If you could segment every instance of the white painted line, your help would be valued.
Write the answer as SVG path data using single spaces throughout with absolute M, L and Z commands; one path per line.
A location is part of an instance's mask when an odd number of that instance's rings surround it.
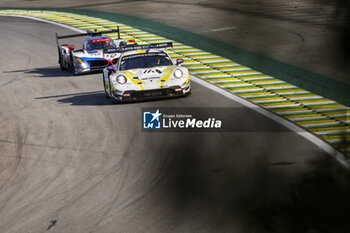
M 347 138 L 343 137 L 345 138 L 330 139 L 326 139 L 328 142 L 333 143 L 341 142 L 348 143 L 350 142 L 350 138 Z
M 311 110 L 293 110 L 291 111 L 275 111 L 280 115 L 295 114 L 300 114 L 314 112 Z
M 210 79 L 214 79 L 209 81 L 211 81 L 211 82 L 215 83 L 219 83 L 223 84 L 227 83 L 238 82 L 243 83 L 245 82 L 241 80 L 230 76 L 228 77 L 220 77 L 222 78 L 213 77 L 207 78 Z M 200 76 L 197 74 L 195 74 L 191 72 L 192 75 Z M 246 85 L 253 85 L 251 84 L 247 82 L 246 81 Z
M 304 100 L 313 99 L 317 99 L 321 97 L 317 96 L 307 96 L 305 97 L 287 97 L 288 99 L 295 100 Z
M 289 117 L 287 118 L 293 121 L 304 120 L 322 119 L 324 119 L 328 117 L 326 116 L 315 116 L 311 117 Z
M 230 92 L 235 93 L 241 93 L 255 91 L 260 91 L 263 89 L 259 87 L 256 87 L 252 85 L 253 86 L 248 88 L 248 87 L 245 89 L 233 90 Z M 249 84 L 246 85 L 249 86 Z
M 299 90 L 301 91 L 290 91 L 286 92 L 281 90 L 280 91 L 278 90 L 274 90 L 275 93 L 280 94 L 285 94 L 283 95 L 292 94 L 307 94 L 310 92 Z
M 218 71 L 216 70 L 210 69 L 206 71 L 201 70 L 203 71 L 191 71 L 191 69 L 189 69 L 192 74 L 204 74 L 202 75 L 214 72 Z
M 208 55 L 210 54 L 199 52 L 193 52 L 189 53 L 182 53 L 184 56 L 192 57 L 195 56 L 200 56 L 206 58 L 210 58 L 212 57 Z M 175 52 L 180 53 L 182 52 L 181 51 L 175 50 Z
M 255 91 L 260 91 L 264 89 L 257 87 L 253 86 L 255 87 L 250 88 L 250 87 L 246 89 L 234 90 L 230 91 L 233 93 L 241 93 Z M 248 84 L 247 85 L 248 87 Z
M 265 87 L 263 86 L 265 85 L 261 84 L 262 87 L 267 90 L 273 90 L 275 91 L 277 89 L 283 89 L 296 88 L 296 87 L 290 84 L 289 85 L 287 84 L 284 86 L 276 86 L 278 87 L 270 86 Z
M 336 130 L 331 130 L 319 131 L 315 132 L 316 134 L 321 135 L 328 134 L 343 133 L 350 133 L 350 130 L 344 129 L 338 129 Z
M 327 114 L 327 116 L 332 117 L 350 117 L 350 113 L 343 113 L 339 114 Z
M 6 15 L 0 14 L 0 16 L 5 16 L 14 17 L 25 18 L 34 20 L 43 22 L 48 23 L 59 26 L 72 30 L 76 32 L 83 33 L 87 32 L 86 31 L 79 29 L 66 25 L 62 24 L 47 20 L 33 17 L 28 16 L 14 15 Z
M 301 105 L 297 103 L 288 103 L 290 104 L 280 103 L 282 104 L 267 106 L 263 106 L 264 108 L 271 109 L 279 108 L 284 107 L 297 107 Z
M 311 127 L 326 126 L 331 126 L 333 127 L 339 125 L 337 124 L 341 124 L 340 122 L 336 122 L 332 121 L 334 122 L 330 122 L 316 123 L 307 123 L 299 122 L 299 124 L 305 127 Z
M 231 27 L 226 27 L 214 29 L 211 31 L 215 32 L 229 30 L 236 29 L 236 27 L 234 26 L 229 26 Z
M 285 84 L 285 82 L 281 81 L 256 81 L 248 80 L 246 81 L 250 81 L 256 85 L 261 85 L 276 84 Z
M 249 86 L 253 86 L 253 85 L 248 83 L 232 84 L 223 85 L 222 83 L 218 82 L 209 81 L 212 82 L 216 84 L 221 87 L 226 88 L 238 87 Z
M 247 99 L 252 98 L 263 97 L 267 97 L 267 98 L 272 96 L 276 96 L 276 94 L 270 93 L 272 94 L 260 93 L 256 93 L 258 94 L 250 95 L 244 94 L 243 96 L 243 94 L 240 96 Z
M 260 77 L 252 78 L 244 77 L 239 78 L 245 81 L 248 81 L 261 80 L 271 79 L 271 77 Z
M 222 75 L 221 74 L 219 75 L 214 75 L 205 74 L 201 75 L 197 75 L 201 77 L 199 78 L 214 79 L 227 78 L 231 78 L 230 77 L 229 75 L 224 75 L 226 74 Z M 226 79 L 225 82 L 228 82 Z M 215 83 L 215 80 L 211 80 L 214 81 Z
M 344 107 L 335 107 L 325 108 L 314 106 L 311 107 L 316 110 L 317 110 L 317 112 L 321 113 L 329 111 L 344 110 Z
M 255 75 L 261 75 L 261 73 L 256 71 L 250 71 L 250 70 L 246 72 L 241 72 L 237 71 L 237 73 L 231 73 L 230 75 L 238 76 L 242 76 Z M 216 67 L 215 65 L 211 65 L 212 67 Z
M 213 59 L 203 59 L 202 62 L 204 63 L 211 64 L 211 63 L 215 65 L 215 63 L 228 62 L 232 62 L 229 60 L 224 58 L 220 59 L 215 58 Z
M 201 62 L 193 60 L 188 60 L 190 59 L 182 58 L 185 60 L 183 64 L 185 65 L 189 65 L 198 64 L 198 65 L 203 64 Z
M 217 69 L 213 69 L 209 67 L 204 67 L 200 69 L 189 68 L 190 72 L 194 74 L 203 74 L 215 72 L 219 71 Z M 196 70 L 200 70 L 201 71 L 196 71 Z
M 324 101 L 320 100 L 322 101 L 309 101 L 311 102 L 305 101 L 301 101 L 301 103 L 307 106 L 311 105 L 315 105 L 330 104 L 338 104 L 334 101 Z
M 223 71 L 228 71 L 226 72 L 240 70 L 242 69 L 247 70 L 247 68 L 243 67 L 239 66 L 241 65 L 236 64 L 234 65 L 230 65 L 230 67 L 220 67 L 220 70 Z M 235 68 L 236 67 L 238 68 Z
M 187 54 L 189 52 L 194 52 L 192 53 L 199 52 L 201 51 L 197 49 L 195 49 L 193 47 L 193 49 L 186 46 L 174 46 L 174 52 L 180 53 L 183 52 Z
M 229 67 L 235 65 L 233 66 L 239 65 L 240 67 L 240 64 L 235 64 L 237 63 L 232 64 L 212 64 L 206 63 L 206 65 L 212 67 L 216 68 Z M 230 62 L 232 63 L 232 61 Z M 227 63 L 229 63 L 228 61 Z
M 242 68 L 236 68 L 230 67 L 232 68 L 224 68 L 226 69 L 220 68 L 219 70 L 221 71 L 228 72 L 243 71 L 250 71 L 248 69 L 244 67 Z
M 290 121 L 275 114 L 250 102 L 249 101 L 231 93 L 219 87 L 194 76 L 191 76 L 191 80 L 211 90 L 216 92 L 249 108 L 275 121 L 293 131 L 318 146 L 336 159 L 342 164 L 348 168 L 350 168 L 350 161 L 345 156 L 330 145 L 310 132 L 309 132 Z M 27 16 L 19 16 L 21 17 L 35 20 L 52 24 L 59 26 L 78 32 L 84 32 L 84 31 L 65 25 L 54 22 L 36 18 Z M 10 16 L 8 15 L 0 15 L 1 16 Z M 18 17 L 17 15 L 15 16 L 12 17 Z
M 199 60 L 204 59 L 208 59 L 217 58 L 219 59 L 220 57 L 216 55 L 212 55 L 202 54 L 204 55 L 198 54 L 192 55 L 188 54 L 184 54 L 187 56 L 191 58 L 197 59 Z
M 255 103 L 260 103 L 261 104 L 266 103 L 273 102 L 288 101 L 286 99 L 280 98 L 281 99 L 276 99 L 262 100 L 249 100 Z

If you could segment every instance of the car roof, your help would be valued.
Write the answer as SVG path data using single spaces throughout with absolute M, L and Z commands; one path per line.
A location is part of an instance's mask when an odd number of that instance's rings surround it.
M 107 35 L 102 35 L 100 36 L 89 36 L 85 39 L 88 40 L 104 39 L 109 38 L 111 37 Z
M 166 52 L 164 50 L 160 49 L 149 49 L 147 50 L 135 50 L 124 52 L 122 56 L 127 56 L 137 54 L 153 53 L 161 53 L 161 52 L 166 54 Z

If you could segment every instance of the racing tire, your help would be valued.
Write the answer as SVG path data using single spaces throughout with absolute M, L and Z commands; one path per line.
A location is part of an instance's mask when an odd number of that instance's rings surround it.
M 110 95 L 110 99 L 113 105 L 114 104 L 120 104 L 118 103 L 122 102 L 115 99 L 111 96 Z M 109 83 L 109 88 L 111 94 L 112 92 L 110 82 Z
M 191 95 L 191 90 L 185 94 L 183 95 L 186 97 L 190 95 Z
M 67 68 L 63 66 L 61 62 L 60 63 L 60 69 L 63 71 L 67 70 Z
M 70 62 L 71 64 L 70 65 L 71 71 L 75 77 L 76 76 L 80 74 L 76 72 L 74 63 L 72 51 L 70 51 Z
M 113 105 L 114 104 L 119 104 L 120 102 L 120 101 L 113 99 L 115 98 L 110 98 L 110 99 Z
M 103 76 L 103 83 L 105 95 L 106 98 L 110 99 L 110 97 L 107 91 L 106 87 L 104 73 Z
M 59 61 L 60 69 L 63 71 L 68 69 L 66 67 L 65 68 L 63 64 L 61 55 L 59 55 Z
M 71 70 L 74 76 L 80 75 L 79 74 L 76 70 L 74 65 L 74 61 L 72 65 L 72 70 Z

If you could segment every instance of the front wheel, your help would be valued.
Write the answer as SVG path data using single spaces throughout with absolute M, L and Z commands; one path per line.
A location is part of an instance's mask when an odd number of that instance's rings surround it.
M 119 100 L 116 100 L 112 95 L 112 91 L 110 81 L 109 82 L 109 87 L 110 95 L 112 96 L 109 97 L 112 103 L 114 104 L 118 104 L 122 101 Z
M 106 98 L 108 98 L 109 100 L 110 97 L 107 91 L 107 89 L 104 74 L 103 76 L 103 82 L 104 90 Z
M 60 69 L 63 71 L 67 70 L 66 69 L 60 62 Z
M 187 96 L 191 95 L 191 90 L 184 95 Z
M 63 63 L 62 58 L 60 54 L 59 57 L 59 61 L 60 69 L 63 71 L 68 69 L 63 65 Z
M 73 74 L 74 76 L 78 76 L 80 73 L 79 72 L 75 70 L 75 67 L 73 70 Z

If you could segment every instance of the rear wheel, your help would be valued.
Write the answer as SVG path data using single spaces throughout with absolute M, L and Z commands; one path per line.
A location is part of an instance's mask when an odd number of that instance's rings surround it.
M 114 104 L 119 104 L 120 102 L 120 101 L 113 99 L 115 98 L 110 98 L 111 102 Z

